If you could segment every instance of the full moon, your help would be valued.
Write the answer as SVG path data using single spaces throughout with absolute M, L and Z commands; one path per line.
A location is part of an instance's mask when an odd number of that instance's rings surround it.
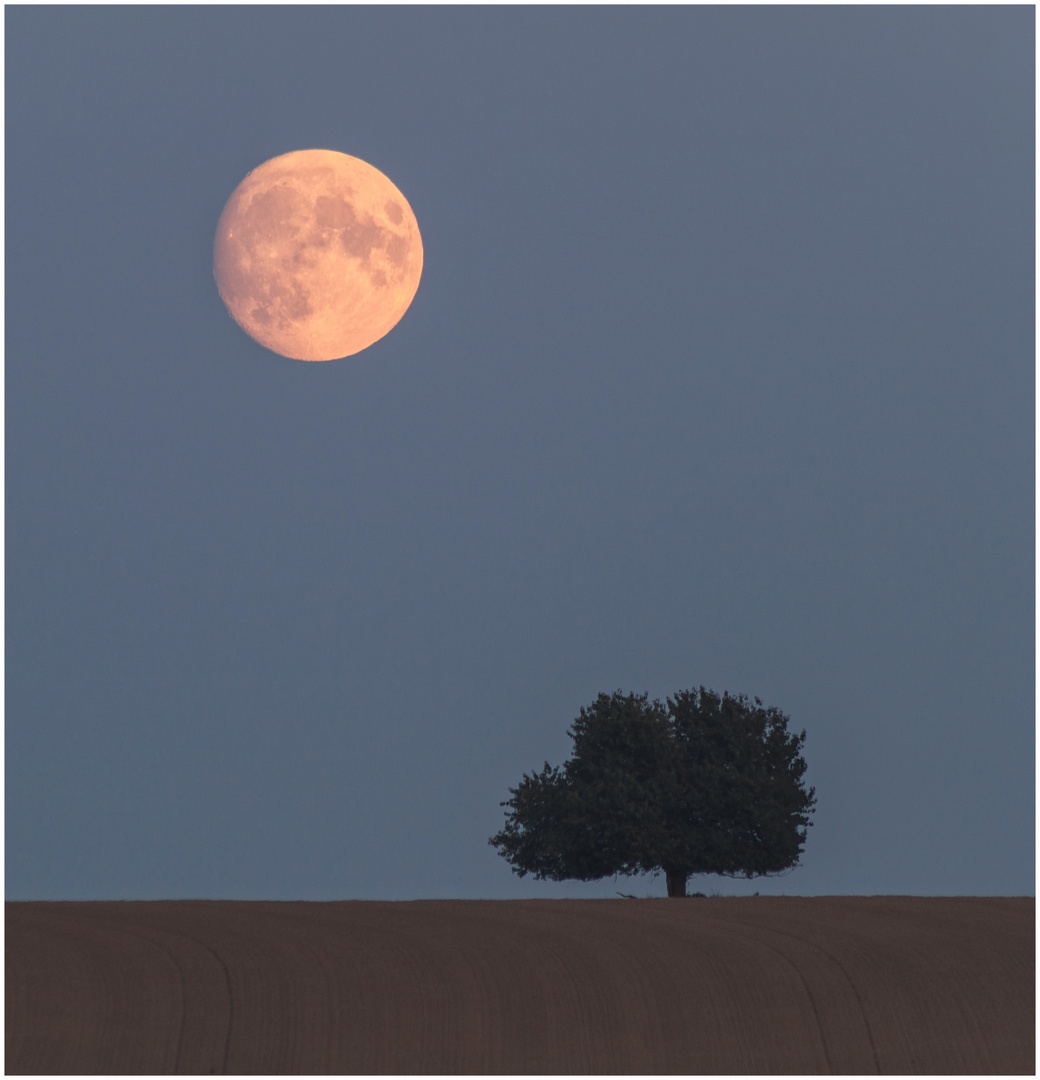
M 258 343 L 283 356 L 304 361 L 325 361 L 356 354 L 387 334 L 403 316 L 418 289 L 423 263 L 423 247 L 416 219 L 408 201 L 382 172 L 358 158 L 330 150 L 313 149 L 292 152 L 268 160 L 249 173 L 233 192 L 219 219 L 214 247 L 214 276 L 221 296 L 235 322 Z

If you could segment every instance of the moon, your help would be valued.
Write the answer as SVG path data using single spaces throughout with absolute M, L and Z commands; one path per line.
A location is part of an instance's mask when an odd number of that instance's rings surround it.
M 356 354 L 386 335 L 400 321 L 417 291 L 423 265 L 423 247 L 415 215 L 405 197 L 382 172 L 359 158 L 331 150 L 309 149 L 273 157 L 250 172 L 232 193 L 219 219 L 214 246 L 214 275 L 220 294 L 231 316 L 247 334 L 265 347 L 285 357 L 306 361 L 326 361 Z

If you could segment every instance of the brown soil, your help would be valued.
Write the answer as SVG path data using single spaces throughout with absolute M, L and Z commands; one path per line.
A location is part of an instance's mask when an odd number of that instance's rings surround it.
M 1034 900 L 1030 898 L 766 897 L 686 900 L 336 902 L 156 902 L 6 903 L 6 1072 L 11 1073 L 874 1073 L 1034 1073 Z

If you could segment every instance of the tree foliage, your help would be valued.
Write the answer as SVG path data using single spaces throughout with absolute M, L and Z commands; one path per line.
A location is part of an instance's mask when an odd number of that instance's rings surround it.
M 789 718 L 775 708 L 764 708 L 760 700 L 716 694 L 702 687 L 667 698 L 664 704 L 645 695 L 600 694 L 590 708 L 583 708 L 569 730 L 574 752 L 562 767 L 546 766 L 510 789 L 505 827 L 490 840 L 520 877 L 532 872 L 537 878 L 592 880 L 615 874 L 664 871 L 670 895 L 685 895 L 686 880 L 693 872 L 752 877 L 781 872 L 798 864 L 815 804 L 814 789 L 803 786 L 806 764 L 801 754 L 806 735 L 787 732 Z

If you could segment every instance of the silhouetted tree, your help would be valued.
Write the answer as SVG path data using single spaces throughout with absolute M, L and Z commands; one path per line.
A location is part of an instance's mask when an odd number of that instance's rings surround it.
M 797 866 L 815 804 L 814 789 L 803 786 L 806 764 L 800 753 L 806 737 L 787 732 L 789 718 L 775 708 L 764 708 L 760 700 L 717 694 L 702 688 L 670 696 L 664 704 L 645 695 L 600 694 L 590 708 L 583 708 L 569 730 L 574 754 L 562 767 L 546 766 L 510 789 L 505 826 L 491 841 L 520 877 L 532 872 L 538 878 L 592 880 L 619 873 L 665 872 L 669 896 L 685 896 L 687 879 L 696 872 L 753 878 Z

